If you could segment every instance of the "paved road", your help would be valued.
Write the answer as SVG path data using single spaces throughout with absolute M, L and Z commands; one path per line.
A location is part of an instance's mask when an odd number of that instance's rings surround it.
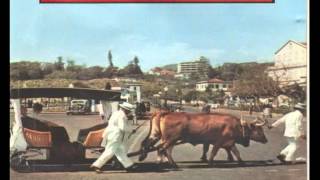
M 217 162 L 215 167 L 210 167 L 206 164 L 199 161 L 202 145 L 193 146 L 189 144 L 180 145 L 174 148 L 173 153 L 173 157 L 180 169 L 175 171 L 164 168 L 159 168 L 156 164 L 156 152 L 150 153 L 147 159 L 143 162 L 139 162 L 141 166 L 146 167 L 146 172 L 142 173 L 127 173 L 122 170 L 112 170 L 106 169 L 103 174 L 96 174 L 88 169 L 70 172 L 46 172 L 20 173 L 10 170 L 10 179 L 17 179 L 29 180 L 52 179 L 80 179 L 129 180 L 151 179 L 155 180 L 166 179 L 187 179 L 185 180 L 202 179 L 229 180 L 239 179 L 237 180 L 265 180 L 269 179 L 276 180 L 307 180 L 307 164 L 303 163 L 292 165 L 281 165 L 275 157 L 286 144 L 285 140 L 282 136 L 283 127 L 279 127 L 271 130 L 265 129 L 266 135 L 269 141 L 267 144 L 261 144 L 251 141 L 250 147 L 246 148 L 239 145 L 237 146 L 241 154 L 242 158 L 246 161 L 245 165 L 239 165 L 235 163 L 226 162 L 226 153 L 221 149 L 216 157 Z M 77 136 L 78 129 L 87 127 L 101 122 L 98 116 L 94 115 L 90 116 L 66 116 L 62 114 L 43 114 L 38 118 L 49 120 L 65 126 L 72 140 Z M 139 145 L 143 138 L 148 134 L 149 122 L 146 122 L 129 141 L 128 146 L 130 152 L 134 151 L 139 149 Z M 302 140 L 297 156 L 306 157 L 306 142 Z M 233 114 L 240 115 L 240 112 L 232 111 Z M 198 111 L 195 109 L 186 109 L 189 111 Z M 133 160 L 138 162 L 137 157 L 134 157 Z M 139 121 L 140 124 L 145 121 Z

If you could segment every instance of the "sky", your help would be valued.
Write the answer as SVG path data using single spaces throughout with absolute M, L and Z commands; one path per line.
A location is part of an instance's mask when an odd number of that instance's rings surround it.
M 52 62 L 56 61 L 58 56 L 62 56 L 65 60 L 70 59 L 81 65 L 93 66 L 98 65 L 104 67 L 108 65 L 107 56 L 108 51 L 111 50 L 113 57 L 113 64 L 121 68 L 127 65 L 136 55 L 139 59 L 142 70 L 147 71 L 153 67 L 193 60 L 201 56 L 209 58 L 210 62 L 214 67 L 227 62 L 272 62 L 274 53 L 289 40 L 294 40 L 298 42 L 307 42 L 307 0 L 275 0 L 274 4 L 263 3 L 251 4 L 234 3 L 230 4 L 203 4 L 199 3 L 189 4 L 62 4 L 39 4 L 39 0 L 10 0 L 10 62 L 23 61 L 21 60 L 31 61 Z

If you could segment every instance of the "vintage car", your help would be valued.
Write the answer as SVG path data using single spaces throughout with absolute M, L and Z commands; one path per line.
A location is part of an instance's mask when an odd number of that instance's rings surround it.
M 80 114 L 89 114 L 91 111 L 91 107 L 90 107 L 91 105 L 89 100 L 83 99 L 79 99 L 75 100 L 71 100 L 70 105 L 67 111 L 66 112 L 67 115 Z

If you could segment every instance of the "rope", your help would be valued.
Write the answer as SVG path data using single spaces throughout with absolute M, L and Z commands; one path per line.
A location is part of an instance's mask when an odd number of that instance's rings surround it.
M 128 138 L 129 139 L 135 132 L 136 131 L 147 122 L 147 120 L 145 121 L 134 129 L 129 135 Z

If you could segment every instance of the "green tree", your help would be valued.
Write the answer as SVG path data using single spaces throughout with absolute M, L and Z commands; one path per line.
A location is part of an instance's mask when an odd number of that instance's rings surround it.
M 208 72 L 207 76 L 209 76 L 207 77 L 211 79 L 212 78 L 220 78 L 221 77 L 221 73 L 218 68 L 212 68 L 212 66 L 209 66 Z
M 139 62 L 139 60 L 137 56 L 135 56 L 133 60 L 134 65 L 137 66 L 138 66 Z
M 241 97 L 246 97 L 253 96 L 257 100 L 261 97 L 276 97 L 281 94 L 283 93 L 283 92 L 279 86 L 279 84 L 271 78 L 268 75 L 265 71 L 266 67 L 261 66 L 257 66 L 254 68 L 250 69 L 250 71 L 245 71 L 245 72 L 241 74 L 240 78 L 236 81 L 235 82 L 235 86 L 232 91 L 236 95 L 237 95 Z
M 57 56 L 57 60 L 54 64 L 55 70 L 60 71 L 64 70 L 64 64 L 63 59 L 60 55 L 58 58 Z
M 207 86 L 205 90 L 206 93 L 211 93 L 212 91 L 210 87 L 211 86 Z
M 238 79 L 241 74 L 243 71 L 242 67 L 238 64 L 234 63 L 225 63 L 221 68 L 221 78 L 227 81 L 230 81 Z
M 85 68 L 80 71 L 77 76 L 77 79 L 82 80 L 87 80 L 99 78 L 103 77 L 103 68 L 99 66 L 92 66 L 94 67 Z
M 74 60 L 67 60 L 67 64 L 66 69 L 68 71 L 76 72 L 80 72 L 84 67 L 79 65 L 76 65 Z
M 52 63 L 42 63 L 41 66 L 42 75 L 45 76 L 52 73 L 54 70 L 54 64 Z
M 189 79 L 189 80 L 194 81 L 199 81 L 200 79 L 200 77 L 198 73 L 193 72 L 193 73 L 190 74 Z
M 197 100 L 199 95 L 199 92 L 195 91 L 196 90 L 192 90 L 187 92 L 183 95 L 183 98 L 186 102 L 190 102 L 192 100 Z
M 139 62 L 138 58 L 135 56 L 134 60 L 129 62 L 129 64 L 117 73 L 119 74 L 117 75 L 123 76 L 127 76 L 141 78 L 143 77 L 143 73 L 138 64 Z
M 103 73 L 103 77 L 111 78 L 116 75 L 118 74 L 118 68 L 116 67 L 110 67 L 109 65 L 108 69 L 107 67 Z
M 108 51 L 108 55 L 109 67 L 113 68 L 112 67 L 114 66 L 112 60 L 112 55 L 111 50 Z
M 296 102 L 294 103 L 301 102 L 305 102 L 306 100 L 306 96 L 307 94 L 305 89 L 300 86 L 298 85 L 300 84 L 294 83 L 293 85 L 287 86 L 283 88 L 283 93 L 284 91 L 283 95 L 284 94 L 291 98 Z
M 41 69 L 41 65 L 39 62 L 35 62 L 21 61 L 21 62 L 10 63 L 10 78 L 14 80 L 20 80 L 37 79 L 41 79 L 43 78 L 43 74 Z

